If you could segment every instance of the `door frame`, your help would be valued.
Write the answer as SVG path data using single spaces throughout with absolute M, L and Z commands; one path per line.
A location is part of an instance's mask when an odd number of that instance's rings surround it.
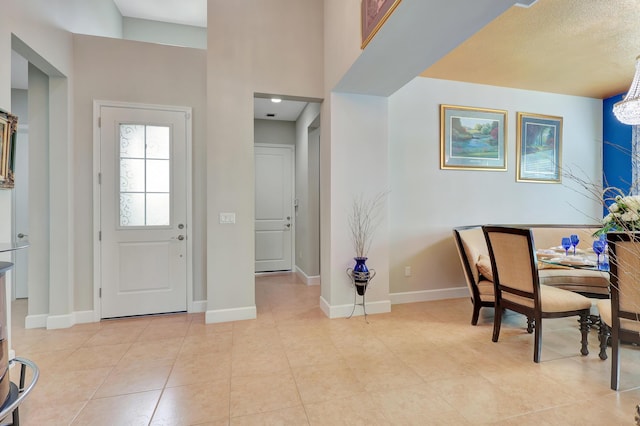
M 187 312 L 194 312 L 193 289 L 193 224 L 192 199 L 193 195 L 192 182 L 192 107 L 134 103 L 102 100 L 93 100 L 93 232 L 93 262 L 94 266 L 93 279 L 94 283 L 93 287 L 94 295 L 93 299 L 94 313 L 94 321 L 98 323 L 101 319 L 101 303 L 100 299 L 101 279 L 101 243 L 100 239 L 101 199 L 100 173 L 101 169 L 100 144 L 100 111 L 102 107 L 152 110 L 178 112 L 184 112 L 186 120 L 186 132 L 185 136 L 186 150 L 185 178 L 187 191 L 186 198 L 186 249 L 187 257 L 186 272 Z
M 11 301 L 16 300 L 18 282 L 18 278 L 23 279 L 17 272 L 21 269 L 22 275 L 26 276 L 24 283 L 27 296 L 26 299 L 29 299 L 29 290 L 28 271 L 29 267 L 28 258 L 28 250 L 23 253 L 13 252 L 12 257 L 12 261 L 15 265 L 11 275 Z M 18 197 L 16 188 L 12 192 L 12 218 L 11 222 L 12 226 L 12 234 L 11 241 L 17 241 L 17 233 L 22 231 L 18 230 L 16 225 L 17 223 L 16 218 L 19 213 L 27 214 L 27 227 L 28 225 L 28 203 L 27 206 L 27 211 L 22 212 L 18 212 L 18 207 L 16 199 Z M 29 143 L 28 136 L 28 124 L 18 124 L 16 138 L 20 138 L 20 135 L 26 135 L 27 140 L 27 144 Z M 18 189 L 26 193 L 27 202 L 28 202 L 29 192 L 29 188 L 21 185 Z M 24 259 L 26 256 L 27 263 L 21 266 L 17 260 L 18 255 Z M 28 166 L 29 157 L 28 146 L 27 147 L 26 156 L 27 166 Z M 21 140 L 16 143 L 25 143 Z M 29 177 L 27 168 L 27 181 Z M 16 146 L 16 154 L 18 148 Z M 26 195 L 22 194 L 23 198 Z
M 295 187 L 295 145 L 285 144 L 280 144 L 262 143 L 258 142 L 254 144 L 254 171 L 255 169 L 255 147 L 268 148 L 284 148 L 290 150 L 292 154 L 291 157 L 291 193 L 293 197 L 291 201 L 292 209 L 291 216 L 292 228 L 290 234 L 292 251 L 291 249 L 291 272 L 296 272 L 296 266 L 295 262 L 296 258 L 295 253 L 296 253 L 295 236 L 297 226 L 295 212 L 295 202 L 296 198 Z M 254 195 L 254 227 L 253 232 L 255 241 L 256 230 L 255 222 L 255 192 Z M 253 272 L 256 274 L 267 274 L 271 272 Z

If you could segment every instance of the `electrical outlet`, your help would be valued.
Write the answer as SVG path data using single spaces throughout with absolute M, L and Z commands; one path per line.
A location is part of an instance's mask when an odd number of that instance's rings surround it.
M 411 275 L 411 267 L 409 266 L 405 266 L 405 268 L 404 273 L 405 277 L 410 277 Z

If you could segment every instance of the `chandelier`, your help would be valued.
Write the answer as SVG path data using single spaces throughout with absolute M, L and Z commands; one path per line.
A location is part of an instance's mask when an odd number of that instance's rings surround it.
M 631 125 L 640 125 L 640 55 L 636 59 L 636 71 L 630 88 L 624 99 L 614 104 L 613 109 L 613 113 L 620 122 Z

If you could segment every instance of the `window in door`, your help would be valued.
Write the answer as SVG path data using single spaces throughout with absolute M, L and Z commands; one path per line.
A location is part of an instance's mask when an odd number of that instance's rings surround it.
M 171 164 L 170 127 L 139 124 L 120 124 L 119 160 L 120 164 L 120 190 L 119 227 L 169 226 L 171 222 L 171 181 L 170 176 Z

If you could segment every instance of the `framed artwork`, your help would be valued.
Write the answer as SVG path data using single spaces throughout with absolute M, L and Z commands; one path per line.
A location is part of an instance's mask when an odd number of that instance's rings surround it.
M 4 112 L 0 110 L 0 188 L 10 189 L 14 187 L 14 173 L 15 151 L 15 143 L 17 132 L 17 116 Z
M 447 105 L 440 105 L 441 169 L 457 169 L 507 171 L 507 148 L 506 137 L 507 111 L 503 110 Z
M 562 143 L 562 133 L 563 121 L 562 117 L 517 112 L 517 175 L 516 180 L 522 182 L 561 183 Z
M 362 40 L 361 49 L 364 49 L 380 28 L 399 4 L 401 0 L 361 0 L 361 24 Z

